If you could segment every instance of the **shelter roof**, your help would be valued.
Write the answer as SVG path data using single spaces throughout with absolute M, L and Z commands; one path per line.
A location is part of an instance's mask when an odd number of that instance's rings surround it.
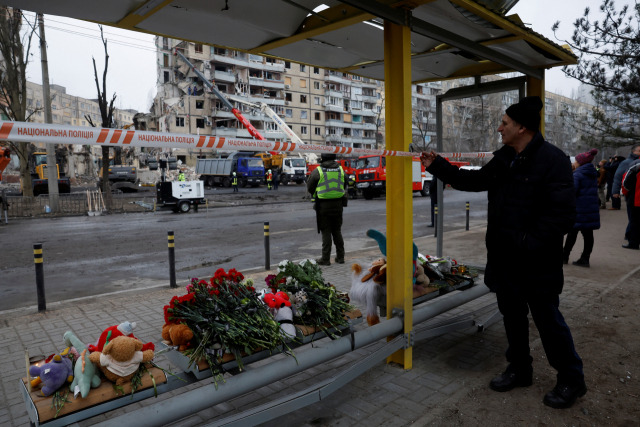
M 517 15 L 507 16 L 499 9 L 506 3 L 514 4 L 514 0 L 411 0 L 405 1 L 377 0 L 111 0 L 106 3 L 101 0 L 4 0 L 7 5 L 27 10 L 75 18 L 136 31 L 222 47 L 226 47 L 354 74 L 384 81 L 384 20 L 411 27 L 412 82 L 422 82 L 516 71 L 538 78 L 542 77 L 543 69 L 576 63 L 576 57 L 566 48 L 558 45 L 523 25 Z

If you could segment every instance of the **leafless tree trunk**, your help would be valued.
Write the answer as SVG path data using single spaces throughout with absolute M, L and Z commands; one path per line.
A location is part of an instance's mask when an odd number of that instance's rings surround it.
M 0 7 L 0 50 L 3 60 L 0 69 L 0 108 L 10 120 L 19 121 L 29 121 L 33 111 L 27 116 L 26 103 L 27 99 L 26 70 L 32 38 L 36 28 L 35 23 L 30 24 L 31 30 L 26 33 L 24 42 L 20 35 L 22 24 L 22 15 L 21 10 L 7 7 Z M 24 196 L 33 196 L 29 163 L 30 151 L 30 143 L 24 142 L 15 143 L 9 142 L 8 144 L 19 159 L 20 167 L 20 174 Z M 27 48 L 26 55 L 24 51 L 25 44 Z
M 95 58 L 92 58 L 93 62 L 94 74 L 95 82 L 98 95 L 98 100 L 102 121 L 101 126 L 104 128 L 111 128 L 113 124 L 114 103 L 117 95 L 114 93 L 110 101 L 107 102 L 106 80 L 108 68 L 109 58 L 107 46 L 107 42 L 104 37 L 102 26 L 99 25 L 105 54 L 105 64 L 102 79 L 102 91 L 100 86 Z M 108 176 L 109 157 L 110 151 L 108 146 L 102 145 L 102 177 L 101 175 L 102 189 L 107 209 L 112 209 L 112 198 Z M 96 125 L 88 118 L 87 118 L 92 126 Z

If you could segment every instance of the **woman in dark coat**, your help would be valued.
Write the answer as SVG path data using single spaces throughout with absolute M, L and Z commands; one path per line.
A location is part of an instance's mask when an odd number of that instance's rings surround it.
M 578 260 L 573 262 L 573 265 L 584 267 L 590 267 L 589 260 L 594 244 L 593 230 L 600 228 L 599 203 L 597 184 L 598 173 L 592 162 L 598 151 L 597 149 L 592 149 L 587 152 L 579 154 L 575 157 L 574 168 L 574 185 L 576 193 L 576 221 L 572 229 L 567 235 L 564 247 L 564 264 L 568 263 L 570 253 L 577 239 L 578 232 L 582 233 L 584 240 L 584 248 L 582 254 Z

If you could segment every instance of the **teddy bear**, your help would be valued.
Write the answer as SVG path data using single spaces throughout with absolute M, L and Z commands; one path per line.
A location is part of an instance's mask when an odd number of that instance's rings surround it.
M 138 339 L 126 336 L 118 336 L 105 345 L 102 352 L 93 352 L 89 357 L 92 363 L 99 367 L 107 379 L 113 382 L 117 385 L 122 385 L 129 381 L 135 374 L 141 363 L 146 363 L 151 361 L 154 356 L 154 350 L 148 350 L 142 351 L 143 343 Z
M 191 346 L 191 341 L 193 338 L 193 331 L 186 324 L 168 323 L 162 327 L 162 338 L 172 346 L 178 346 L 178 351 L 183 351 Z
M 42 384 L 41 393 L 45 396 L 49 396 L 55 393 L 64 383 L 73 381 L 73 372 L 71 360 L 67 357 L 60 354 L 55 354 L 51 360 L 51 361 L 40 366 L 35 365 L 30 367 L 29 372 L 30 375 L 37 378 L 30 383 L 34 386 L 41 382 Z
M 425 272 L 424 267 L 420 263 L 416 263 L 414 277 L 413 294 L 413 298 L 416 298 L 424 294 L 426 288 L 430 283 L 429 278 Z
M 74 393 L 75 398 L 79 393 L 82 398 L 86 398 L 91 388 L 95 388 L 102 384 L 96 367 L 89 359 L 89 352 L 87 346 L 71 331 L 66 331 L 63 337 L 66 345 L 71 346 L 80 354 L 76 362 L 74 368 L 74 376 L 73 381 L 70 386 L 70 390 Z
M 126 336 L 136 338 L 133 334 L 133 330 L 136 326 L 136 322 L 131 322 L 125 321 L 118 325 L 110 326 L 103 331 L 95 345 L 89 345 L 87 349 L 91 352 L 101 352 L 106 344 L 107 345 L 109 341 L 119 336 Z M 154 344 L 150 342 L 143 344 L 143 351 L 150 350 L 155 350 Z
M 275 320 L 279 323 L 281 331 L 286 336 L 290 338 L 296 337 L 296 329 L 293 323 L 293 312 L 291 308 L 291 303 L 287 293 L 281 291 L 274 293 L 267 293 L 263 295 L 263 300 L 270 310 Z

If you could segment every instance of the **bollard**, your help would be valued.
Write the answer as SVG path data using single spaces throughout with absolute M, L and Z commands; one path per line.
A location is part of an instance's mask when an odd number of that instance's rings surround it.
M 434 237 L 437 237 L 438 221 L 438 206 L 436 203 L 434 206 Z
M 266 270 L 270 270 L 270 254 L 269 233 L 269 222 L 264 222 L 264 235 L 265 257 L 265 268 Z
M 38 306 L 38 311 L 43 313 L 46 309 L 46 304 L 44 288 L 44 281 L 43 260 L 42 243 L 38 243 L 33 246 L 34 259 L 36 275 L 37 294 Z
M 168 254 L 169 258 L 170 278 L 170 288 L 176 288 L 177 286 L 176 281 L 175 260 L 174 236 L 174 231 L 168 231 Z
M 466 231 L 469 231 L 470 213 L 470 203 L 468 200 L 466 203 Z

